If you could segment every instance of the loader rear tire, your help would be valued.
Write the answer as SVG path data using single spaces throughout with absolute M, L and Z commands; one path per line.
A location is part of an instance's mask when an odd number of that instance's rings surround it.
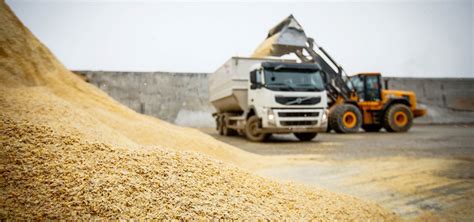
M 296 137 L 301 141 L 310 141 L 316 137 L 317 135 L 317 133 L 294 133 L 295 137 Z
M 403 104 L 394 104 L 387 109 L 384 116 L 384 128 L 389 132 L 405 132 L 409 130 L 413 124 L 413 114 L 409 107 Z
M 261 119 L 254 115 L 250 117 L 247 121 L 245 128 L 245 134 L 247 139 L 254 142 L 261 142 L 266 140 L 272 135 L 267 133 L 258 132 L 262 127 Z
M 354 133 L 358 132 L 362 124 L 362 115 L 359 109 L 355 105 L 349 104 L 337 104 L 332 107 L 329 112 L 329 127 L 334 130 L 338 133 Z

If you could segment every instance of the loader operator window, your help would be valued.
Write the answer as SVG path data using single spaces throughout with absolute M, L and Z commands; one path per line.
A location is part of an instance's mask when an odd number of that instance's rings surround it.
M 265 87 L 271 90 L 276 91 L 324 91 L 324 86 L 323 81 L 321 77 L 321 73 L 319 71 L 309 70 L 291 70 L 287 69 L 281 70 L 281 69 L 277 71 L 273 70 L 265 70 L 264 73 L 265 83 Z
M 364 78 L 360 76 L 353 76 L 352 78 L 351 76 L 351 81 L 357 93 L 361 99 L 365 100 L 365 93 L 364 82 Z
M 380 101 L 380 85 L 379 76 L 366 76 L 366 100 L 369 101 Z

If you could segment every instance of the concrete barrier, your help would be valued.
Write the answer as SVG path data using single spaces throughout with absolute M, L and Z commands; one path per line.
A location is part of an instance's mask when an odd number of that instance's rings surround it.
M 74 71 L 84 76 L 87 81 L 95 85 L 123 104 L 138 112 L 156 117 L 179 125 L 197 127 L 214 127 L 214 121 L 211 115 L 214 110 L 208 101 L 208 85 L 206 73 L 180 73 L 158 72 L 132 72 Z M 416 119 L 416 123 L 453 123 L 457 124 L 466 123 L 474 123 L 474 78 L 396 78 L 390 77 L 385 79 L 389 89 L 410 90 L 417 92 L 419 105 L 428 109 L 428 113 L 426 117 Z
M 87 81 L 97 86 L 118 101 L 136 111 L 145 114 L 157 117 L 163 120 L 185 126 L 202 127 L 214 126 L 214 120 L 211 115 L 214 110 L 210 105 L 208 101 L 208 89 L 207 74 L 201 73 L 179 73 L 157 72 L 115 72 L 93 71 L 74 71 L 77 73 L 83 75 Z
M 393 78 L 384 78 L 388 83 L 388 89 L 409 90 L 416 92 L 418 102 L 421 106 L 428 109 L 428 115 L 422 118 L 416 119 L 416 123 L 474 123 L 474 78 Z

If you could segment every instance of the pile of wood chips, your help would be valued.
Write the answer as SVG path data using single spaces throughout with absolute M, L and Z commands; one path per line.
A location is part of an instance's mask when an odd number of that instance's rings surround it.
M 273 219 L 368 220 L 398 220 L 394 214 L 374 204 L 323 190 L 296 185 L 273 182 L 250 173 L 238 166 L 256 166 L 259 159 L 266 158 L 244 152 L 215 140 L 195 130 L 180 127 L 149 117 L 138 114 L 115 101 L 99 90 L 81 80 L 66 69 L 21 23 L 4 2 L 0 1 L 0 103 L 0 219 L 95 219 L 164 218 L 195 219 L 206 218 L 249 219 Z

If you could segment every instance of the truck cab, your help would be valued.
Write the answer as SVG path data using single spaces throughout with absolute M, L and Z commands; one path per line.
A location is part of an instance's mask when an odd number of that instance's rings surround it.
M 236 133 L 244 135 L 251 141 L 264 141 L 272 134 L 279 134 L 292 133 L 301 141 L 310 141 L 320 132 L 325 132 L 327 128 L 327 94 L 325 90 L 321 68 L 316 64 L 308 64 L 296 63 L 295 61 L 233 57 L 211 75 L 209 80 L 210 90 L 210 100 L 217 111 L 214 115 L 216 122 L 216 127 L 220 134 L 229 135 Z

